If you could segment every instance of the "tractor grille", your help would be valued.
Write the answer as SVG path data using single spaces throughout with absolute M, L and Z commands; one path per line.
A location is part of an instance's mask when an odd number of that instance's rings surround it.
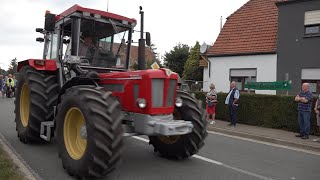
M 162 107 L 163 105 L 164 89 L 164 79 L 152 79 L 152 107 Z
M 166 107 L 171 106 L 173 105 L 174 101 L 174 96 L 176 91 L 177 83 L 176 85 L 176 80 L 172 79 L 169 82 L 168 92 L 166 100 Z
M 165 102 L 163 102 L 164 100 L 164 95 L 165 91 L 164 86 L 165 79 L 152 79 L 152 107 L 156 108 L 159 107 L 163 107 L 165 103 L 166 108 L 167 107 L 172 106 L 174 101 L 174 96 L 176 89 L 176 80 L 173 79 L 169 80 L 169 86 L 167 92 L 168 93 Z

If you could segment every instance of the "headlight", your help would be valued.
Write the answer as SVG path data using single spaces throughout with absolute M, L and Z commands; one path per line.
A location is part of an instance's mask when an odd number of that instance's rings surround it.
M 146 108 L 147 104 L 146 100 L 141 98 L 142 99 L 138 99 L 137 102 L 138 107 L 142 109 Z
M 177 108 L 178 107 L 182 107 L 183 103 L 183 100 L 179 97 L 177 97 L 176 100 L 175 104 Z

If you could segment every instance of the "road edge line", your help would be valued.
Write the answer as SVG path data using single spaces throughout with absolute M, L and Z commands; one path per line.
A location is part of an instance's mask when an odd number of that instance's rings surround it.
M 238 139 L 255 143 L 271 146 L 281 148 L 290 150 L 294 151 L 301 152 L 305 153 L 319 156 L 320 154 L 320 152 L 318 151 L 314 151 L 302 148 L 295 147 L 287 145 L 283 145 L 278 143 L 269 142 L 252 138 L 240 136 L 232 135 L 226 133 L 211 131 L 208 130 L 209 135 L 210 134 L 224 136 L 226 137 Z
M 271 143 L 284 146 L 306 150 L 315 152 L 320 153 L 320 148 L 316 146 L 313 146 L 308 144 L 304 144 L 286 141 L 287 140 L 278 139 L 270 137 L 264 136 L 256 135 L 235 130 L 230 130 L 222 128 L 212 127 L 207 127 L 207 131 L 210 132 L 212 132 L 224 134 L 232 136 L 237 136 L 250 139 L 256 140 L 264 142 Z
M 20 173 L 23 177 L 29 180 L 36 180 L 41 179 L 39 175 L 38 175 L 32 170 L 30 166 L 29 167 L 20 155 L 19 155 L 9 143 L 1 132 L 0 133 L 0 144 L 2 145 L 3 149 L 8 156 L 12 163 L 17 166 Z

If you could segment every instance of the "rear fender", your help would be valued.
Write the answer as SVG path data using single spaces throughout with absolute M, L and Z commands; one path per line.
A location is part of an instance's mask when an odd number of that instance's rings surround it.
M 19 72 L 20 71 L 22 67 L 26 66 L 30 66 L 36 69 L 36 70 L 43 71 L 56 71 L 57 69 L 57 67 L 56 60 L 52 60 L 34 59 L 29 59 L 24 61 L 18 62 L 18 64 L 17 71 Z

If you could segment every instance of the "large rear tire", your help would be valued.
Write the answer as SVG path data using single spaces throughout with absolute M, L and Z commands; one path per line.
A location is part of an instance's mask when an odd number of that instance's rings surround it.
M 112 96 L 112 92 L 105 92 L 103 88 L 91 86 L 78 86 L 68 89 L 61 99 L 61 102 L 58 106 L 58 112 L 56 117 L 57 127 L 57 138 L 59 150 L 59 157 L 61 158 L 63 166 L 69 174 L 79 177 L 102 177 L 115 168 L 119 161 L 122 153 L 122 121 L 123 117 L 118 100 Z
M 185 135 L 175 136 L 149 136 L 149 144 L 154 145 L 154 151 L 159 153 L 164 157 L 170 159 L 184 159 L 189 157 L 198 152 L 200 148 L 204 145 L 204 140 L 207 136 L 207 132 L 206 127 L 207 123 L 203 115 L 203 110 L 201 106 L 199 106 L 197 102 L 188 92 L 178 91 L 176 96 L 182 99 L 183 103 L 182 107 L 176 107 L 174 113 L 174 119 L 180 119 L 188 121 L 191 121 L 194 127 L 193 132 Z
M 31 141 L 44 142 L 40 137 L 40 128 L 41 122 L 46 121 L 52 121 L 54 116 L 53 114 L 54 108 L 57 102 L 59 91 L 59 86 L 57 80 L 56 72 L 38 71 L 32 67 L 26 66 L 22 68 L 19 74 L 17 88 L 15 92 L 15 116 L 16 128 L 19 139 L 24 143 L 30 142 Z

